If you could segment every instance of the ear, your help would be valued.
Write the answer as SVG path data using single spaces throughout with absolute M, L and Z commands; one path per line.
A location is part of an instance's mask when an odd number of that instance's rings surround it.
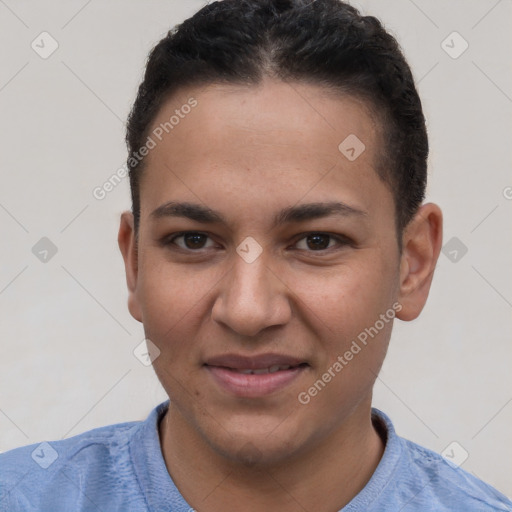
M 400 264 L 400 278 L 398 299 L 403 308 L 395 315 L 402 320 L 409 321 L 418 317 L 426 302 L 430 289 L 434 271 L 440 252 L 442 244 L 442 213 L 439 207 L 431 202 L 421 207 L 405 229 L 402 238 L 402 254 Z
M 129 211 L 125 211 L 121 215 L 118 237 L 118 244 L 124 260 L 125 265 L 126 279 L 129 293 L 128 300 L 128 308 L 132 316 L 141 323 L 142 321 L 142 316 L 136 294 L 138 271 L 138 254 L 137 241 L 135 235 L 133 214 Z

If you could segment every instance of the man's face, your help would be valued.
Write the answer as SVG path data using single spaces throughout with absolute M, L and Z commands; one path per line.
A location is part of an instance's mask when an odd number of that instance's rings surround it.
M 180 121 L 150 150 L 141 185 L 141 209 L 136 286 L 129 303 L 132 316 L 143 322 L 146 337 L 161 350 L 153 366 L 171 401 L 169 419 L 177 418 L 218 453 L 237 460 L 254 456 L 267 461 L 282 461 L 288 456 L 307 452 L 370 404 L 372 386 L 384 358 L 391 331 L 390 313 L 396 300 L 399 277 L 399 260 L 392 193 L 375 172 L 381 153 L 378 127 L 362 103 L 350 97 L 330 96 L 318 86 L 267 81 L 259 87 L 215 86 L 185 90 L 164 104 L 152 126 L 152 130 L 181 111 Z M 195 208 L 160 209 L 161 215 L 151 214 L 169 202 L 194 204 Z M 317 206 L 329 203 L 346 205 L 322 213 Z M 192 96 L 198 104 L 191 109 L 180 109 Z M 367 329 L 366 345 L 357 339 Z M 215 215 L 197 214 L 199 207 Z

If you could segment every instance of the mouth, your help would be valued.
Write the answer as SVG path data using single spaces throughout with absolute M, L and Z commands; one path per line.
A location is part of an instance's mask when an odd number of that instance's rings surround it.
M 292 369 L 297 367 L 297 366 L 285 365 L 273 365 L 273 366 L 266 368 L 249 369 L 225 368 L 237 373 L 248 375 L 258 375 L 275 373 L 279 371 L 284 371 Z M 302 363 L 302 364 L 298 366 L 306 365 L 306 363 Z
M 250 398 L 262 397 L 281 391 L 292 384 L 309 366 L 305 361 L 285 355 L 271 354 L 249 357 L 230 354 L 210 359 L 204 364 L 204 368 L 208 371 L 213 380 L 222 391 L 234 396 Z

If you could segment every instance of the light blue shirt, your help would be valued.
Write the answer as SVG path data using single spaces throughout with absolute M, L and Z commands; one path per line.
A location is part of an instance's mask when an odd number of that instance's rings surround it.
M 0 512 L 84 512 L 192 512 L 192 508 L 183 498 L 168 473 L 159 444 L 158 422 L 168 406 L 168 400 L 154 408 L 145 421 L 123 423 L 94 429 L 67 439 L 30 445 L 14 449 L 0 455 Z M 512 502 L 496 490 L 465 471 L 450 464 L 441 456 L 397 435 L 389 418 L 379 410 L 373 409 L 374 420 L 380 421 L 381 429 L 387 436 L 385 451 L 379 464 L 367 485 L 343 508 L 343 512 L 371 512 L 454 511 L 467 512 L 512 511 Z

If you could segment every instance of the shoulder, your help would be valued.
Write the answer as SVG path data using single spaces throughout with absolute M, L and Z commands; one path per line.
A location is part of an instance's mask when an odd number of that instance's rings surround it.
M 508 498 L 491 486 L 458 466 L 450 462 L 438 453 L 405 439 L 400 438 L 404 448 L 403 452 L 405 467 L 416 479 L 422 487 L 418 494 L 418 499 L 432 503 L 438 503 L 440 507 L 444 506 L 448 510 L 463 506 L 465 511 L 512 511 L 512 503 Z
M 106 485 L 115 485 L 123 476 L 123 472 L 130 471 L 128 447 L 129 440 L 142 422 L 137 421 L 106 426 L 91 430 L 67 439 L 32 444 L 10 450 L 0 455 L 0 510 L 6 510 L 7 503 L 11 504 L 7 510 L 38 510 L 39 505 L 35 506 L 41 497 L 67 493 L 70 503 L 77 503 L 83 482 L 100 481 Z
M 368 499 L 372 506 L 371 510 L 380 510 L 384 506 L 406 512 L 424 511 L 440 512 L 458 510 L 469 512 L 512 511 L 512 502 L 504 495 L 488 484 L 479 479 L 434 451 L 398 436 L 389 417 L 377 409 L 373 409 L 374 424 L 386 438 L 386 448 L 381 462 L 374 475 L 378 483 L 374 482 L 372 488 L 374 492 Z

